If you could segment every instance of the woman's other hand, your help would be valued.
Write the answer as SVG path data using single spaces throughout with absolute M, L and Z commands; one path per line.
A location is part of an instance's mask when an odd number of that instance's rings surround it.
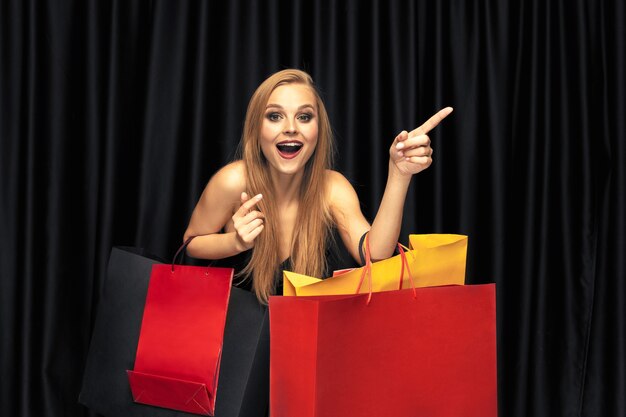
M 259 194 L 251 198 L 244 192 L 241 193 L 241 205 L 232 217 L 234 227 L 236 234 L 237 240 L 240 246 L 238 249 L 242 252 L 250 249 L 254 246 L 254 242 L 256 238 L 262 231 L 264 227 L 263 220 L 265 215 L 254 207 L 262 199 L 262 195 Z

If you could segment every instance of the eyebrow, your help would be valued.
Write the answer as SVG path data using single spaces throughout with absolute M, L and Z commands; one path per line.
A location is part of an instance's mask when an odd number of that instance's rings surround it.
M 271 108 L 275 108 L 284 109 L 282 105 L 276 104 L 269 103 L 268 105 L 267 103 L 266 109 Z M 313 105 L 309 104 L 305 104 L 298 107 L 298 110 L 301 110 L 305 108 L 310 108 L 314 110 L 315 110 L 315 107 Z

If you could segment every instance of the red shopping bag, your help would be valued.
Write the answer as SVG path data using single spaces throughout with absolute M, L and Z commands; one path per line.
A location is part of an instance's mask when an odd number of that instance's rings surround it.
M 270 413 L 272 417 L 356 417 L 378 415 L 389 417 L 497 417 L 495 284 L 450 286 L 418 288 L 357 295 L 297 296 L 270 297 Z
M 134 369 L 127 371 L 133 397 L 135 402 L 204 415 L 214 415 L 215 404 L 227 309 L 234 269 L 180 265 L 172 265 L 156 264 L 152 268 L 135 361 Z
M 354 417 L 380 415 L 391 417 L 427 416 L 432 417 L 497 417 L 495 298 L 495 284 L 418 288 L 414 299 L 413 289 L 375 293 L 367 304 L 368 294 L 336 296 L 270 297 L 270 408 L 272 417 Z

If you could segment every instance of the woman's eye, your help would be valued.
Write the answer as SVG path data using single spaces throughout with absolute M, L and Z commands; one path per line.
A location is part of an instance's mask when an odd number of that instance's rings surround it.
M 270 113 L 266 116 L 268 120 L 272 121 L 276 121 L 280 120 L 281 117 L 279 113 L 277 113 L 273 112 L 275 113 Z
M 307 122 L 311 120 L 313 118 L 312 114 L 306 113 L 298 116 L 298 119 L 303 122 Z

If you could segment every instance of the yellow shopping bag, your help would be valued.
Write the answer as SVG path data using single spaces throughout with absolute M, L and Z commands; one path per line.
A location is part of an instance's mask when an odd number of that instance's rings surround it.
M 397 255 L 390 258 L 372 263 L 372 292 L 378 292 L 410 287 L 412 277 L 416 287 L 422 287 L 448 285 L 463 285 L 465 281 L 465 274 L 468 237 L 464 235 L 450 234 L 411 234 L 409 238 L 410 249 L 405 252 L 407 265 L 402 274 L 402 255 Z M 369 285 L 359 285 L 363 272 L 363 267 L 359 267 L 326 279 L 321 279 L 308 276 L 289 271 L 284 271 L 283 294 L 287 296 L 354 294 L 358 291 L 362 293 L 369 292 Z

